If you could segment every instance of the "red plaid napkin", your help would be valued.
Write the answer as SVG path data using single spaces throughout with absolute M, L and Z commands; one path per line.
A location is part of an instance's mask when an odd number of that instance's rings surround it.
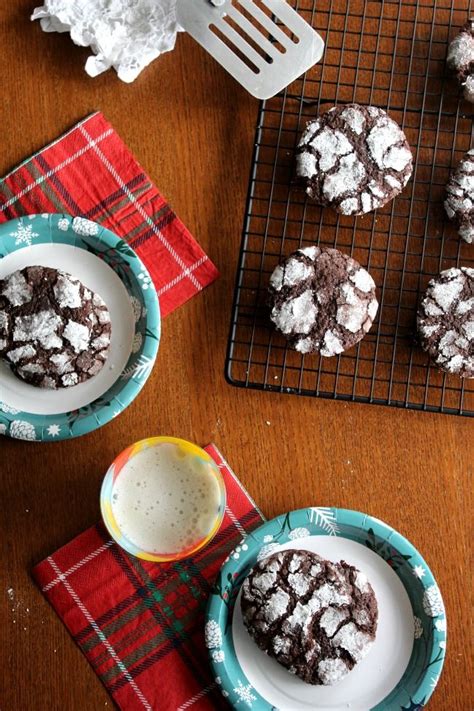
M 191 558 L 176 563 L 154 564 L 131 557 L 111 540 L 103 525 L 94 526 L 39 564 L 32 572 L 37 583 L 66 626 L 119 707 L 131 711 L 145 708 L 151 711 L 207 711 L 224 706 L 217 684 L 211 676 L 204 644 L 203 616 L 211 586 L 224 559 L 243 537 L 263 521 L 261 514 L 214 445 L 205 448 L 221 469 L 227 489 L 227 504 L 225 517 L 219 532 L 210 544 Z
M 100 222 L 128 242 L 143 260 L 154 282 L 160 298 L 161 313 L 164 317 L 217 278 L 218 271 L 158 191 L 117 134 L 101 113 L 95 113 L 78 124 L 68 132 L 24 162 L 0 181 L 0 223 L 15 217 L 44 212 L 63 212 Z

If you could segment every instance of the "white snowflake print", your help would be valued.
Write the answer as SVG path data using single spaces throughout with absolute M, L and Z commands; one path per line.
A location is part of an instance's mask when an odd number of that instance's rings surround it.
M 87 219 L 82 217 L 75 217 L 72 222 L 72 228 L 74 232 L 80 235 L 87 236 L 94 236 L 98 234 L 99 228 L 98 224 Z
M 209 620 L 205 626 L 205 641 L 206 647 L 210 649 L 217 648 L 221 647 L 222 643 L 222 634 L 220 629 L 218 623 L 213 620 Z
M 243 685 L 240 679 L 238 681 L 238 687 L 234 688 L 234 691 L 240 699 L 236 702 L 239 704 L 242 700 L 247 706 L 252 707 L 253 701 L 256 701 L 258 699 L 252 694 L 253 688 L 249 683 L 246 687 Z
M 439 642 L 439 646 L 441 650 L 442 649 L 445 650 L 446 648 L 446 642 L 447 641 L 443 640 Z
M 270 543 L 263 546 L 258 553 L 257 558 L 257 562 L 258 562 L 266 558 L 280 549 L 279 544 L 275 543 Z
M 419 579 L 423 578 L 426 572 L 422 565 L 418 565 L 413 568 L 412 572 L 415 577 Z
M 214 662 L 219 663 L 221 663 L 225 661 L 225 655 L 224 651 L 219 649 L 220 650 L 214 650 L 211 655 Z
M 221 676 L 217 676 L 215 679 L 215 681 L 217 685 L 221 685 L 222 683 L 222 681 L 220 677 Z
M 230 695 L 229 694 L 226 690 L 222 690 L 222 692 L 221 692 L 224 697 L 226 698 Z
M 36 432 L 34 426 L 30 423 L 26 421 L 20 420 L 13 420 L 10 425 L 10 436 L 17 439 L 32 441 L 36 440 Z
M 57 224 L 58 228 L 62 231 L 67 231 L 69 227 L 70 223 L 68 219 L 64 218 L 60 218 L 62 219 L 59 219 Z
M 142 307 L 141 303 L 138 298 L 132 295 L 130 295 L 130 300 L 133 313 L 135 321 L 136 323 L 141 318 L 142 312 Z
M 415 615 L 414 620 L 414 638 L 415 640 L 421 638 L 423 635 L 423 628 L 421 620 L 417 617 Z
M 14 408 L 10 407 L 7 403 L 1 402 L 0 403 L 0 411 L 1 411 L 7 414 L 12 414 L 14 415 L 19 414 L 20 411 Z
M 288 536 L 289 540 L 294 540 L 310 536 L 310 532 L 307 528 L 299 527 L 301 528 L 296 528 L 291 531 Z
M 144 291 L 149 289 L 151 284 L 151 279 L 149 275 L 144 272 L 140 272 L 138 275 L 138 279 L 139 279 L 141 283 L 141 287 Z
M 0 424 L 0 435 L 5 435 L 6 431 L 7 428 L 5 424 L 1 423 Z
M 438 631 L 445 632 L 446 632 L 447 626 L 446 622 L 446 618 L 442 618 L 435 621 L 435 627 Z
M 265 535 L 263 539 L 263 543 L 267 544 L 268 543 L 272 541 L 273 541 L 273 535 Z
M 435 617 L 444 614 L 444 605 L 439 588 L 435 583 L 426 589 L 423 596 L 423 608 L 426 614 L 431 617 Z
M 60 426 L 56 424 L 52 424 L 47 428 L 47 432 L 50 436 L 54 437 L 58 436 L 61 430 Z
M 132 353 L 136 354 L 141 348 L 142 347 L 143 339 L 141 332 L 137 332 L 134 337 L 132 344 Z
M 39 233 L 33 232 L 33 225 L 24 225 L 22 221 L 20 221 L 16 231 L 9 234 L 11 237 L 15 237 L 15 245 L 24 244 L 30 247 L 34 238 L 39 236 Z

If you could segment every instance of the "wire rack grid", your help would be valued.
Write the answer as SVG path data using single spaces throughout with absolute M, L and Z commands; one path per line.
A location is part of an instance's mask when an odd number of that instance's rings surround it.
M 446 68 L 447 46 L 474 8 L 469 0 L 292 0 L 292 4 L 321 34 L 327 43 L 322 61 L 277 96 L 260 104 L 226 362 L 226 377 L 230 383 L 243 387 L 470 416 L 474 415 L 474 381 L 444 374 L 430 366 L 426 355 L 415 342 L 416 308 L 430 278 L 453 265 L 474 266 L 474 246 L 462 242 L 446 216 L 442 205 L 447 177 L 473 142 L 473 108 L 462 99 L 457 83 Z M 382 107 L 403 127 L 415 157 L 413 176 L 403 193 L 381 210 L 357 218 L 342 216 L 311 203 L 294 182 L 294 152 L 305 123 L 332 105 L 352 102 Z M 377 285 L 380 309 L 370 333 L 354 348 L 335 358 L 299 354 L 288 347 L 284 338 L 272 329 L 266 304 L 269 276 L 283 255 L 313 243 L 336 247 L 355 258 L 370 271 Z

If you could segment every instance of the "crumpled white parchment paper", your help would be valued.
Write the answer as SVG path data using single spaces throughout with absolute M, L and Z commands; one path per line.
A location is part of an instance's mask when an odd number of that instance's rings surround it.
M 176 0 L 44 0 L 44 4 L 34 10 L 31 19 L 39 19 L 43 30 L 47 32 L 69 32 L 72 40 L 77 45 L 90 47 L 94 54 L 88 58 L 84 69 L 91 76 L 96 76 L 112 67 L 116 70 L 119 78 L 125 82 L 132 82 L 146 66 L 161 54 L 174 48 L 177 32 L 181 30 L 176 19 Z

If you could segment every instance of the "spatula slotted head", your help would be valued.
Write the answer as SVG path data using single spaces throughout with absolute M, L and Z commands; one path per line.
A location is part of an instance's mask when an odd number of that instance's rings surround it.
M 272 97 L 320 60 L 324 47 L 323 38 L 284 0 L 177 0 L 178 23 L 221 64 L 225 69 L 255 97 L 265 99 Z

